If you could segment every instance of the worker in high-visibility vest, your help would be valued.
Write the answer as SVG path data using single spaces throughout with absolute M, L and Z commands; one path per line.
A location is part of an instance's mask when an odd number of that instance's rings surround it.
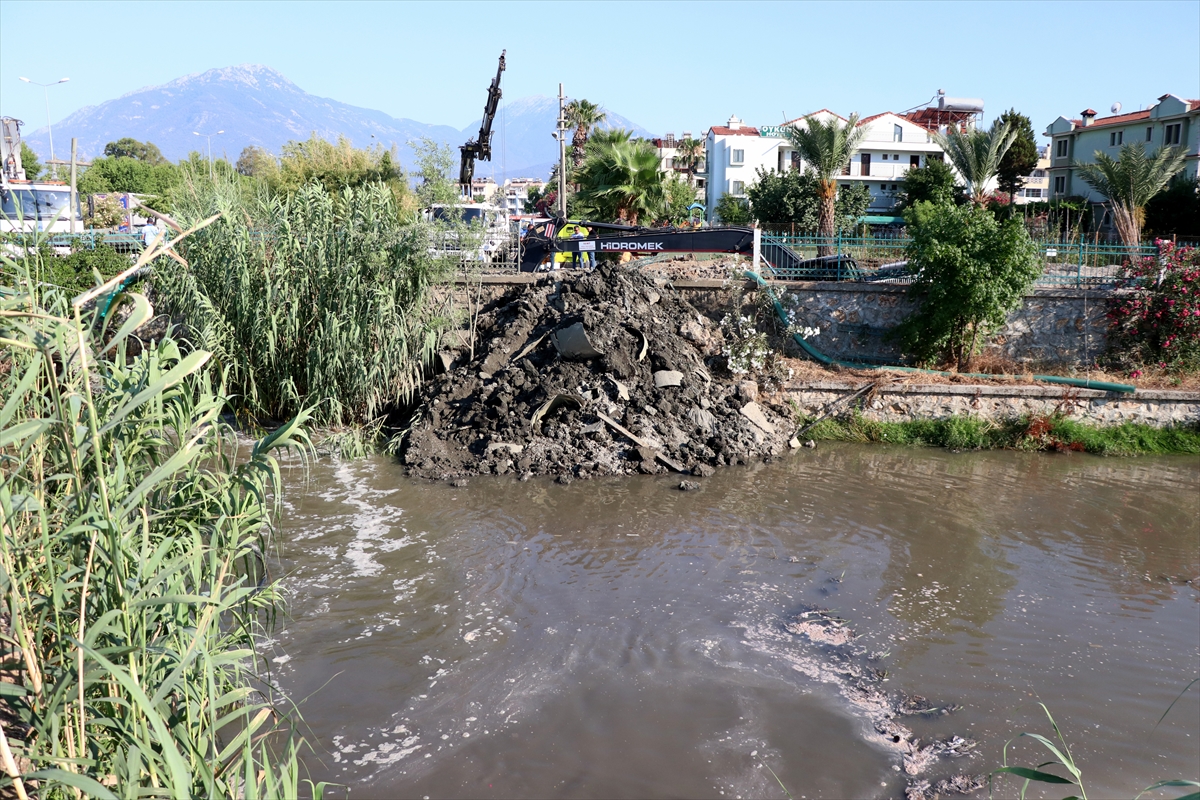
M 555 269 L 561 268 L 561 265 L 568 264 L 581 265 L 588 269 L 592 266 L 590 255 L 586 252 L 577 253 L 560 251 L 554 255 Z M 558 238 L 579 240 L 587 238 L 591 232 L 585 227 L 572 222 L 562 226 L 557 235 Z

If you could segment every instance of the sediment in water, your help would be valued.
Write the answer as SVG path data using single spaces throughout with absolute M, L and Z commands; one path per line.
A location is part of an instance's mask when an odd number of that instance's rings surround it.
M 706 476 L 716 466 L 769 460 L 785 451 L 792 434 L 792 414 L 786 405 L 760 396 L 758 384 L 728 372 L 721 351 L 724 340 L 720 328 L 683 299 L 667 282 L 618 265 L 604 265 L 589 273 L 574 272 L 501 299 L 479 316 L 472 343 L 465 338 L 458 350 L 438 354 L 444 372 L 427 383 L 421 394 L 418 414 L 401 448 L 401 459 L 413 477 L 455 480 L 478 474 L 552 475 L 565 480 L 615 474 L 679 472 Z

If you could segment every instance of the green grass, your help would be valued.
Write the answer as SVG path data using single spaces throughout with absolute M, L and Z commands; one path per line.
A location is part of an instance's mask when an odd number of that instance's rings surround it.
M 815 440 L 882 443 L 913 446 L 942 447 L 952 449 L 1009 449 L 1029 451 L 1067 450 L 1114 456 L 1189 454 L 1200 454 L 1200 424 L 1160 428 L 1136 423 L 1123 423 L 1119 425 L 1095 425 L 1063 417 L 1024 417 L 995 422 L 978 417 L 958 416 L 938 420 L 920 419 L 898 422 L 873 422 L 856 413 L 841 419 L 826 418 L 814 426 L 804 435 Z

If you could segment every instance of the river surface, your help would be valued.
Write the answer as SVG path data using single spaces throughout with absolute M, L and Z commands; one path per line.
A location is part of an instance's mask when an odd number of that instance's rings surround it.
M 1200 458 L 1104 459 L 1076 454 L 967 453 L 825 444 L 770 465 L 721 469 L 697 491 L 681 492 L 676 478 L 632 477 L 572 483 L 475 477 L 466 488 L 412 482 L 385 456 L 349 462 L 324 460 L 287 471 L 279 570 L 290 607 L 265 652 L 275 682 L 298 703 L 317 753 L 307 760 L 313 778 L 350 786 L 350 798 L 397 797 L 777 797 L 814 798 L 902 798 L 906 781 L 898 752 L 879 740 L 866 713 L 849 703 L 826 651 L 782 627 L 799 609 L 816 604 L 833 610 L 859 633 L 854 647 L 883 654 L 884 688 L 963 708 L 944 717 L 905 719 L 923 738 L 961 735 L 979 741 L 975 756 L 939 761 L 925 778 L 986 773 L 1000 763 L 1005 742 L 1024 730 L 1054 736 L 1038 701 L 1046 703 L 1070 744 L 1092 798 L 1131 797 L 1156 779 L 1200 777 L 1200 686 L 1194 686 L 1155 724 L 1200 668 L 1200 589 L 1200 527 Z M 1009 755 L 1030 767 L 1049 758 L 1022 740 Z

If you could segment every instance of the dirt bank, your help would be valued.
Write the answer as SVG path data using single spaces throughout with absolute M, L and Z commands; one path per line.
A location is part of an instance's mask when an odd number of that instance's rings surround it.
M 411 475 L 434 479 L 460 479 L 477 474 L 557 475 L 562 480 L 616 474 L 674 472 L 705 476 L 715 466 L 769 459 L 787 450 L 792 433 L 792 414 L 786 406 L 768 401 L 757 384 L 727 371 L 721 351 L 724 340 L 720 328 L 679 296 L 664 278 L 605 264 L 592 273 L 566 273 L 549 282 L 512 293 L 483 311 L 476 324 L 473 353 L 468 334 L 459 350 L 438 355 L 444 371 L 424 386 L 417 418 L 400 454 Z M 681 489 L 695 485 L 681 479 Z

